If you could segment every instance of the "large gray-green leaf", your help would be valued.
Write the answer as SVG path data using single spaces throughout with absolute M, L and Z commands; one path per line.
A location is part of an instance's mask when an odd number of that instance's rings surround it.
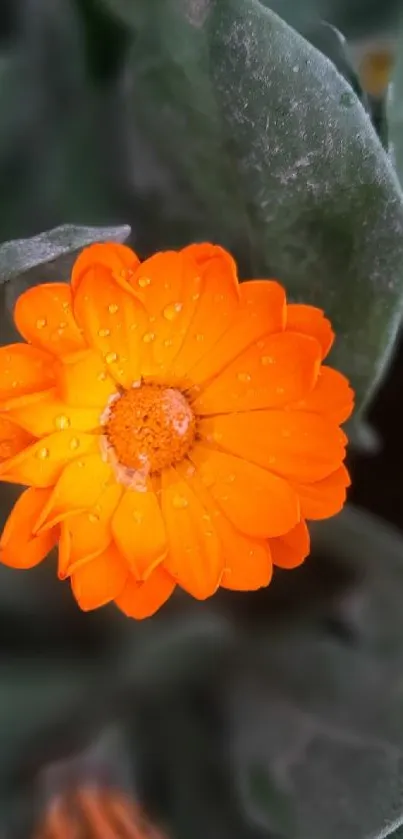
M 334 364 L 350 376 L 361 400 L 367 394 L 370 383 L 379 375 L 386 353 L 397 331 L 403 283 L 403 199 L 395 174 L 362 106 L 332 65 L 291 28 L 255 0 L 213 0 L 205 25 L 210 45 L 210 65 L 216 96 L 227 134 L 231 138 L 240 184 L 250 211 L 255 274 L 280 276 L 294 298 L 324 307 L 336 327 L 338 339 L 333 356 Z
M 333 320 L 338 336 L 332 362 L 351 378 L 361 405 L 384 368 L 399 322 L 403 275 L 403 197 L 392 166 L 364 110 L 352 90 L 330 62 L 282 20 L 256 0 L 160 0 L 155 6 L 139 1 L 132 25 L 136 35 L 127 71 L 128 125 L 136 155 L 133 159 L 133 180 L 137 194 L 146 195 L 153 222 L 150 238 L 140 235 L 140 251 L 208 238 L 230 247 L 239 259 L 243 276 L 276 276 L 285 283 L 292 298 L 321 306 Z

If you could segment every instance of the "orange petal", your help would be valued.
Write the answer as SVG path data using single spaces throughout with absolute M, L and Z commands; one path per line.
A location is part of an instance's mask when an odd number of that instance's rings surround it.
M 295 527 L 283 536 L 269 540 L 273 564 L 285 569 L 291 569 L 300 565 L 308 555 L 310 551 L 310 538 L 308 529 L 303 518 Z
M 57 795 L 53 800 L 46 813 L 45 818 L 34 836 L 34 839 L 68 839 L 77 836 L 77 820 L 75 816 L 71 817 L 71 813 L 68 812 L 65 799 L 61 795 Z
M 283 331 L 285 325 L 286 307 L 285 291 L 276 281 L 261 281 L 257 280 L 243 283 L 239 288 L 240 300 L 238 308 L 229 328 L 223 333 L 212 349 L 203 356 L 189 374 L 193 383 L 200 384 L 212 378 L 249 346 L 268 334 Z
M 58 355 L 75 351 L 85 347 L 85 342 L 72 313 L 72 298 L 70 286 L 64 283 L 50 283 L 33 287 L 24 292 L 17 300 L 14 312 L 14 318 L 17 329 L 26 341 L 51 353 Z
M 354 405 L 354 393 L 349 384 L 348 380 L 339 372 L 331 368 L 325 366 L 320 369 L 317 381 L 313 389 L 305 398 L 290 406 L 292 409 L 324 414 L 335 423 L 340 424 L 344 423 L 352 413 Z
M 139 259 L 135 253 L 126 245 L 113 242 L 106 242 L 104 243 L 96 243 L 83 249 L 77 258 L 73 267 L 71 279 L 71 284 L 73 291 L 76 291 L 86 271 L 97 266 L 110 271 L 113 278 L 128 285 L 127 280 L 136 269 L 139 263 Z
M 128 576 L 128 565 L 116 547 L 112 543 L 102 554 L 83 564 L 72 573 L 71 580 L 72 591 L 81 609 L 86 611 L 98 608 L 110 602 L 116 598 L 123 592 Z
M 114 600 L 119 609 L 128 616 L 137 619 L 144 619 L 154 614 L 168 599 L 176 586 L 171 576 L 158 566 L 152 573 L 145 582 L 136 582 L 133 577 L 129 577 L 123 592 Z
M 243 352 L 216 377 L 197 396 L 197 387 L 193 407 L 196 412 L 203 415 L 271 408 L 278 408 L 303 398 L 314 386 L 319 371 L 320 361 L 320 347 L 317 341 L 304 335 L 289 333 L 281 333 L 266 337 Z
M 346 499 L 347 489 L 350 484 L 350 480 L 348 472 L 345 466 L 341 465 L 337 470 L 323 480 L 314 483 L 306 484 L 299 483 L 294 485 L 300 499 L 301 513 L 305 518 L 313 520 L 325 519 L 334 515 L 340 511 L 343 507 Z
M 22 343 L 5 346 L 0 348 L 0 403 L 28 394 L 48 389 L 53 385 L 55 380 L 54 361 L 48 353 L 34 347 Z
M 33 527 L 38 516 L 49 497 L 49 490 L 29 488 L 20 495 L 9 516 L 4 528 L 0 541 L 0 561 L 5 565 L 21 569 L 31 568 L 39 564 L 56 544 L 58 534 L 57 529 L 50 530 L 43 534 L 37 536 L 33 536 Z
M 67 406 L 60 398 L 57 391 L 55 388 L 12 401 L 7 410 L 7 415 L 27 431 L 38 438 L 56 431 L 70 428 L 80 431 L 94 431 L 100 424 L 100 408 L 78 408 Z
M 57 369 L 57 385 L 60 396 L 67 404 L 81 408 L 95 408 L 104 409 L 110 399 L 117 391 L 116 385 L 112 378 L 108 375 L 106 365 L 97 351 L 90 349 L 63 357 Z
M 286 327 L 287 331 L 301 333 L 316 338 L 322 349 L 322 359 L 326 357 L 330 350 L 334 340 L 334 333 L 330 322 L 324 315 L 323 311 L 313 306 L 302 304 L 289 304 L 287 307 L 287 323 Z
M 155 493 L 151 491 L 140 492 L 133 490 L 126 490 L 117 508 L 112 521 L 112 528 L 116 544 L 126 559 L 132 572 L 138 580 L 145 580 L 155 568 L 163 559 L 167 552 L 167 537 L 161 511 Z
M 106 488 L 112 477 L 112 470 L 109 464 L 102 461 L 100 452 L 93 454 L 88 454 L 67 464 L 63 470 L 36 524 L 36 530 L 54 525 L 75 512 L 88 509 L 95 505 L 99 497 Z
M 32 436 L 24 430 L 12 422 L 6 417 L 0 415 L 0 464 L 3 462 L 12 458 L 30 445 L 33 441 Z
M 214 416 L 199 421 L 198 430 L 201 439 L 223 450 L 284 476 L 303 481 L 313 481 L 322 479 L 336 469 L 345 456 L 345 435 L 338 427 L 317 414 L 283 410 L 273 411 L 268 410 Z
M 230 327 L 239 310 L 240 293 L 238 284 L 236 266 L 231 256 L 222 248 L 209 245 L 200 245 L 187 247 L 182 253 L 192 258 L 198 265 L 201 282 L 200 294 L 191 324 L 182 344 L 180 351 L 172 365 L 172 375 L 179 379 L 186 379 L 189 372 L 202 358 L 212 350 L 225 331 Z
M 119 484 L 111 484 L 98 497 L 96 503 L 84 512 L 71 516 L 61 522 L 61 536 L 59 548 L 58 574 L 60 579 L 64 579 L 90 560 L 104 552 L 112 544 L 113 537 L 111 524 L 112 518 L 121 497 L 123 489 Z
M 83 276 L 74 297 L 74 311 L 78 322 L 83 329 L 88 344 L 99 352 L 107 365 L 108 372 L 122 387 L 129 387 L 140 380 L 143 371 L 142 367 L 143 337 L 147 332 L 147 323 L 144 308 L 140 302 L 134 295 L 127 292 L 114 282 L 106 268 L 96 266 L 88 270 Z
M 220 583 L 221 587 L 237 590 L 255 590 L 269 584 L 272 574 L 272 564 L 269 546 L 267 541 L 259 541 L 247 537 L 235 528 L 220 509 L 196 473 L 189 469 L 189 464 L 184 461 L 176 468 L 181 476 L 187 481 L 194 492 L 200 499 L 212 518 L 222 548 L 224 569 Z
M 287 481 L 249 462 L 198 444 L 193 449 L 190 456 L 204 485 L 208 488 L 214 499 L 236 528 L 245 534 L 259 539 L 282 535 L 293 527 L 299 521 L 299 507 L 297 494 Z
M 99 452 L 99 440 L 96 435 L 92 436 L 81 432 L 69 431 L 62 431 L 50 435 L 43 439 L 38 441 L 21 452 L 0 464 L 0 480 L 8 482 L 18 483 L 38 487 L 49 487 L 55 484 L 65 466 L 72 460 L 82 457 L 86 454 Z
M 194 261 L 180 252 L 166 251 L 155 255 L 140 264 L 131 282 L 136 295 L 143 303 L 148 315 L 148 326 L 144 339 L 146 351 L 143 355 L 143 376 L 164 376 L 170 370 L 173 360 L 181 348 L 198 304 L 202 282 L 198 268 Z
M 224 566 L 221 545 L 214 524 L 212 515 L 205 507 L 190 486 L 175 469 L 171 468 L 162 473 L 161 482 L 161 504 L 169 542 L 170 552 L 163 565 L 179 585 L 198 599 L 204 599 L 212 595 L 218 589 Z

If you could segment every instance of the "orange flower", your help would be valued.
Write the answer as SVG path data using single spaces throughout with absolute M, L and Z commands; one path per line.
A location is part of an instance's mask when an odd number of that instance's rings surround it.
M 177 584 L 198 599 L 208 598 L 221 586 L 244 591 L 268 585 L 274 565 L 289 569 L 300 564 L 310 551 L 306 520 L 330 517 L 342 508 L 350 478 L 343 464 L 346 438 L 339 426 L 352 412 L 353 395 L 344 376 L 322 363 L 331 346 L 334 335 L 322 312 L 314 307 L 286 303 L 285 291 L 277 282 L 257 280 L 238 284 L 235 264 L 227 251 L 209 244 L 194 245 L 177 252 L 161 252 L 141 263 L 127 246 L 105 243 L 85 249 L 75 263 L 70 284 L 48 284 L 29 289 L 18 299 L 13 317 L 25 342 L 0 348 L 0 479 L 28 486 L 11 512 L 0 542 L 2 562 L 19 569 L 39 563 L 54 544 L 59 543 L 58 577 L 69 578 L 79 606 L 88 611 L 113 600 L 124 613 L 138 619 L 151 615 L 168 599 Z
M 35 839 L 75 839 L 80 836 L 84 836 L 88 839 L 143 839 L 164 839 L 162 834 L 147 820 L 140 809 L 132 803 L 128 797 L 111 789 L 100 789 L 88 786 L 79 788 L 57 796 L 52 800 L 41 823 L 35 833 Z

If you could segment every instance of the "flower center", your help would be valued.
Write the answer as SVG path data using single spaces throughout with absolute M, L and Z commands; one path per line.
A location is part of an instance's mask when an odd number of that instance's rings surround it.
M 183 459 L 192 445 L 196 431 L 196 422 L 194 414 L 185 396 L 178 389 L 150 384 L 144 384 L 126 391 L 110 406 L 106 429 L 106 436 L 109 444 L 113 447 L 116 457 L 120 464 L 133 470 L 142 470 L 146 469 L 147 473 L 155 473 Z

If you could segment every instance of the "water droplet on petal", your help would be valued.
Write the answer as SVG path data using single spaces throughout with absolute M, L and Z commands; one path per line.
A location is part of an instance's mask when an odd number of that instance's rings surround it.
M 66 415 L 60 415 L 55 418 L 55 419 L 54 423 L 56 428 L 60 430 L 63 430 L 69 428 L 70 424 L 70 420 L 68 416 Z
M 261 361 L 262 365 L 266 366 L 270 365 L 275 364 L 275 360 L 272 356 L 266 355 L 261 357 Z
M 201 333 L 197 333 L 195 337 L 196 337 L 196 341 L 200 342 L 204 340 L 205 335 Z
M 44 447 L 42 447 L 37 451 L 36 455 L 38 459 L 43 460 L 47 459 L 48 458 L 50 453 L 48 448 Z
M 174 496 L 173 501 L 173 506 L 177 509 L 183 509 L 187 507 L 188 507 L 188 502 L 187 498 L 179 494 Z
M 90 522 L 95 524 L 96 523 L 99 521 L 99 517 L 96 513 L 92 512 L 90 514 L 89 512 L 88 518 Z
M 155 333 L 151 332 L 148 332 L 143 335 L 143 342 L 146 343 L 150 343 L 154 341 L 156 336 L 155 337 Z
M 141 511 L 137 510 L 133 510 L 132 515 L 132 517 L 136 524 L 141 524 L 144 518 L 143 514 Z
M 192 295 L 192 299 L 193 301 L 197 301 L 200 297 L 200 292 L 197 292 Z
M 107 377 L 105 372 L 100 372 L 97 377 L 98 381 L 105 381 Z
M 164 318 L 172 322 L 179 314 L 183 308 L 183 304 L 179 302 L 175 302 L 170 304 L 169 304 L 164 308 L 163 313 Z
M 251 380 L 251 376 L 249 373 L 245 372 L 241 372 L 237 374 L 237 378 L 240 382 L 245 383 L 249 382 Z
M 117 361 L 118 356 L 117 355 L 115 352 L 110 352 L 105 355 L 105 360 L 107 364 L 111 364 Z
M 67 326 L 68 325 L 67 322 L 63 321 L 65 322 L 60 322 L 59 327 L 59 329 L 64 330 Z
M 36 322 L 36 328 L 40 330 L 47 326 L 47 320 L 44 318 L 41 319 L 38 319 Z
M 17 380 L 15 380 L 11 383 L 11 386 L 14 390 L 18 385 L 19 384 Z
M 143 276 L 138 279 L 138 285 L 142 288 L 144 288 L 151 284 L 151 280 L 150 278 L 146 276 Z
M 103 338 L 104 337 L 108 337 L 110 334 L 110 329 L 106 328 L 102 328 L 104 329 L 99 329 L 98 332 L 99 337 Z
M 227 475 L 225 479 L 226 483 L 234 483 L 236 479 L 236 475 L 232 473 L 231 473 Z
M 73 437 L 70 443 L 70 449 L 72 450 L 76 450 L 79 448 L 80 444 L 80 443 L 79 439 L 75 437 L 74 439 Z
M 165 347 L 169 347 L 173 345 L 173 340 L 172 338 L 168 338 L 164 340 L 163 344 Z
M 119 308 L 117 304 L 116 303 L 112 303 L 108 305 L 108 310 L 110 314 L 115 314 L 118 310 Z

